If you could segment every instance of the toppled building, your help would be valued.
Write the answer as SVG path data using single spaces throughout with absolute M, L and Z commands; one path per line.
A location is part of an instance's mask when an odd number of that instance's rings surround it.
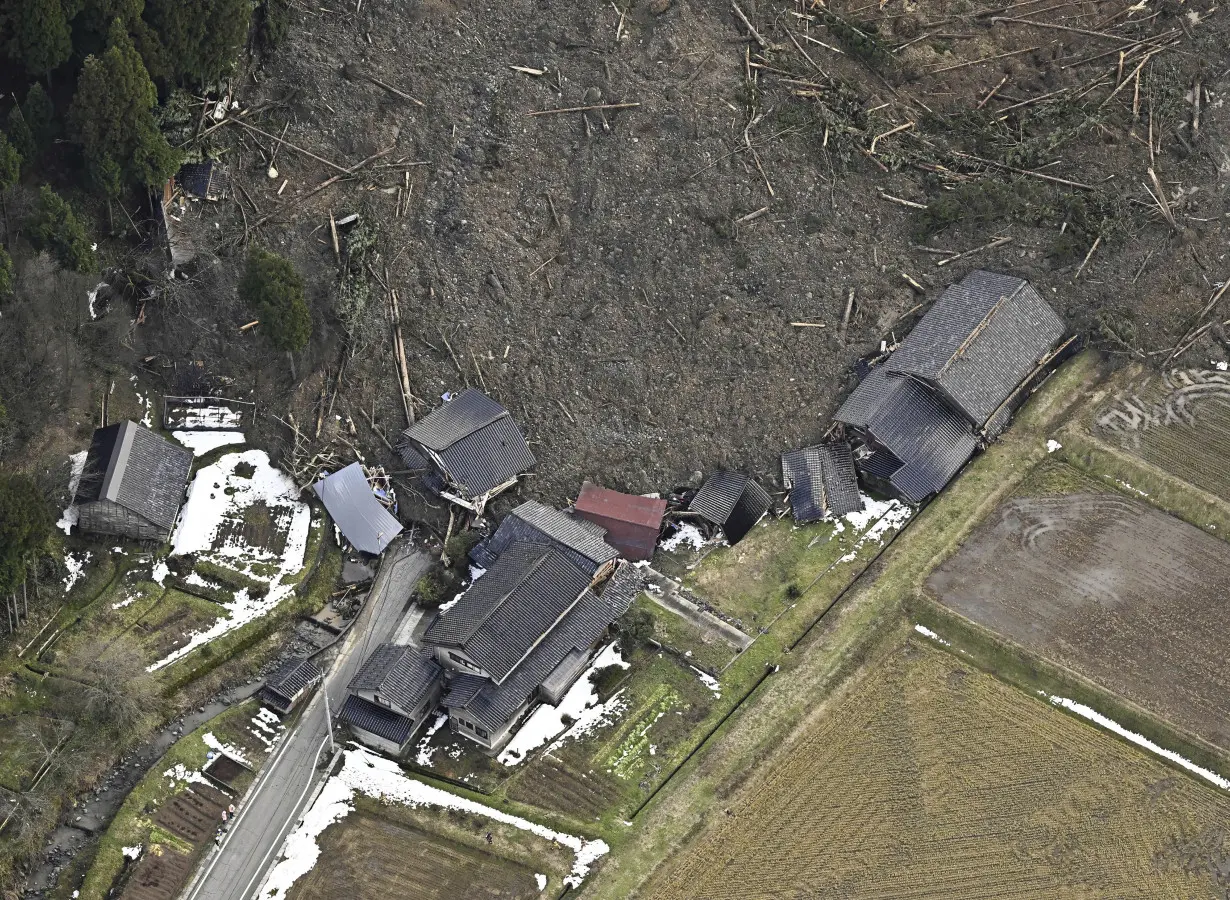
M 341 532 L 356 550 L 371 555 L 379 555 L 403 529 L 400 522 L 382 505 L 377 501 L 362 465 L 356 462 L 314 483 L 313 488 Z
M 1064 324 L 1033 287 L 1020 278 L 978 270 L 948 288 L 895 350 L 871 369 L 834 416 L 848 436 L 860 445 L 856 458 L 857 469 L 871 487 L 911 503 L 918 504 L 939 492 L 979 448 L 998 436 L 1027 394 L 1066 357 L 1080 348 L 1077 337 L 1063 341 Z
M 475 389 L 466 389 L 403 432 L 398 451 L 410 469 L 435 469 L 424 480 L 429 488 L 449 501 L 481 515 L 486 505 L 492 498 L 515 484 L 519 476 L 531 470 L 536 463 L 521 431 L 503 406 Z
M 295 656 L 282 663 L 267 679 L 259 694 L 261 701 L 279 713 L 284 715 L 288 713 L 318 684 L 323 680 L 323 671 L 307 657 Z
M 651 559 L 655 549 L 667 507 L 667 500 L 626 494 L 600 487 L 585 481 L 574 506 L 576 515 L 603 528 L 606 532 L 605 541 L 617 550 L 622 557 L 630 561 L 645 561 Z
M 850 445 L 845 442 L 833 442 L 790 451 L 782 455 L 783 486 L 787 488 L 793 517 L 799 525 L 814 522 L 829 516 L 840 517 L 863 509 L 863 501 L 858 486 L 853 454 Z
M 85 532 L 124 536 L 138 540 L 162 542 L 168 539 L 183 501 L 193 457 L 192 452 L 131 421 L 125 421 L 98 429 L 94 432 L 74 501 L 79 507 L 79 527 Z
M 348 686 L 348 696 L 340 712 L 340 719 L 348 724 L 359 741 L 394 756 L 403 752 L 414 734 L 438 704 L 443 686 L 443 671 L 431 650 L 405 645 L 383 644 L 371 654 Z
M 494 534 L 471 550 L 470 558 L 478 567 L 489 568 L 512 545 L 518 543 L 534 543 L 551 545 L 573 563 L 590 575 L 593 580 L 604 578 L 613 568 L 620 553 L 605 541 L 605 529 L 586 520 L 530 499 L 516 507 L 503 518 Z
M 762 486 L 752 478 L 736 472 L 718 472 L 708 477 L 689 504 L 688 510 L 695 513 L 708 522 L 720 528 L 728 543 L 733 545 L 739 542 L 764 516 L 772 508 L 772 500 Z

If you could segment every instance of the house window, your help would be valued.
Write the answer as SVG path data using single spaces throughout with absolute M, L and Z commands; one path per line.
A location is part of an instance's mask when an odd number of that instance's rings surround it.
M 485 729 L 477 726 L 473 726 L 474 731 L 480 738 L 488 739 L 490 736 L 489 732 Z
M 449 652 L 448 657 L 454 662 L 466 668 L 477 670 L 478 667 L 468 660 L 453 652 Z

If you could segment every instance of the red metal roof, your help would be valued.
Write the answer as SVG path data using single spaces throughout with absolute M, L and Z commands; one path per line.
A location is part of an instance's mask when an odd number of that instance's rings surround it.
M 626 494 L 600 487 L 589 482 L 585 482 L 575 504 L 576 510 L 582 514 L 589 514 L 626 522 L 645 528 L 659 529 L 668 503 L 664 500 Z

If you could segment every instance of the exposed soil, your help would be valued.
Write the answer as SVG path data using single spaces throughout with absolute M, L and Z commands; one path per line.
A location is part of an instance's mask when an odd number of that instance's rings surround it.
M 1224 749 L 1230 749 L 1230 662 L 1223 651 L 1230 636 L 1224 613 L 1224 598 L 1230 590 L 1230 546 L 1185 522 L 1114 493 L 1011 500 L 1002 505 L 960 550 L 928 579 L 927 586 L 944 605 L 1030 649 L 1071 668 L 1128 699 Z

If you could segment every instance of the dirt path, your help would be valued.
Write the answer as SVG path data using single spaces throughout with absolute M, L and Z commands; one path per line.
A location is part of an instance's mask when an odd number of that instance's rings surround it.
M 695 626 L 707 636 L 722 640 L 741 652 L 751 645 L 754 639 L 710 612 L 702 609 L 689 596 L 689 592 L 677 581 L 651 568 L 645 570 L 646 583 L 654 587 L 645 591 L 646 595 L 664 609 L 683 618 Z

